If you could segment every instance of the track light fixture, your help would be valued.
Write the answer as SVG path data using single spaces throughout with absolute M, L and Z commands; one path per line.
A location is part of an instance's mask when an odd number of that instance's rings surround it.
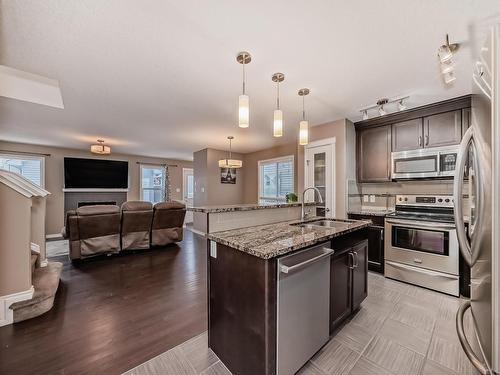
M 405 102 L 410 96 L 401 96 L 397 97 L 390 99 L 386 98 L 382 98 L 378 100 L 375 104 L 370 105 L 359 110 L 362 114 L 362 119 L 367 121 L 370 117 L 368 112 L 371 110 L 377 109 L 379 115 L 382 116 L 388 114 L 387 107 L 393 105 L 393 103 L 397 103 L 397 111 L 403 111 L 407 109 Z
M 460 48 L 458 43 L 449 43 L 449 34 L 446 34 L 445 44 L 439 47 L 438 52 L 438 56 L 440 63 L 440 67 L 443 78 L 445 83 L 449 84 L 456 80 L 454 73 L 454 64 L 453 59 L 454 53 Z

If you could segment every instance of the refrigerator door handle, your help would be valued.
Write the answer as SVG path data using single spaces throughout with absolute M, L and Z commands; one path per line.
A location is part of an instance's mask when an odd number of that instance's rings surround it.
M 482 211 L 482 183 L 479 163 L 477 161 L 477 146 L 474 138 L 473 127 L 470 127 L 465 133 L 459 149 L 458 155 L 457 166 L 455 171 L 453 191 L 454 199 L 454 212 L 459 248 L 466 263 L 471 266 L 475 263 L 481 239 L 481 230 L 483 218 Z M 476 180 L 476 203 L 477 221 L 475 224 L 475 235 L 472 236 L 470 245 L 467 237 L 463 215 L 463 175 L 469 147 L 472 144 L 474 148 L 474 169 Z
M 490 375 L 491 373 L 488 367 L 477 357 L 469 343 L 465 334 L 463 323 L 465 311 L 471 307 L 471 301 L 467 301 L 461 305 L 457 312 L 456 317 L 456 328 L 460 343 L 466 355 L 475 368 L 483 375 Z

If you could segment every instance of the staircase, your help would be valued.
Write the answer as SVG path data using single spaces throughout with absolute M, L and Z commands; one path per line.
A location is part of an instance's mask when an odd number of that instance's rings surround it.
M 32 282 L 34 289 L 34 293 L 31 299 L 13 303 L 10 307 L 13 311 L 14 323 L 19 322 L 36 317 L 50 310 L 54 303 L 55 295 L 57 291 L 62 270 L 62 263 L 58 262 L 50 262 L 44 267 L 40 267 L 39 257 L 37 253 L 32 250 L 31 255 Z

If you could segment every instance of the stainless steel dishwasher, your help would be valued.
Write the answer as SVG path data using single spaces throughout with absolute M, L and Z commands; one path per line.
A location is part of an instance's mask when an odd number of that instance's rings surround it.
M 290 255 L 279 258 L 277 263 L 278 271 L 278 282 L 277 291 L 278 295 L 277 320 L 277 375 L 292 375 L 302 367 L 329 339 L 329 312 L 330 290 L 330 257 L 334 252 L 330 247 L 329 241 Z

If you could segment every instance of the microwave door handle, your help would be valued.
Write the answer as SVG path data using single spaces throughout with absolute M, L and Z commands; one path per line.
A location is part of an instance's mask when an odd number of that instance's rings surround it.
M 456 316 L 456 328 L 459 340 L 462 347 L 466 355 L 475 368 L 483 375 L 489 375 L 490 371 L 486 365 L 477 357 L 467 339 L 465 334 L 463 320 L 464 322 L 464 315 L 467 309 L 471 307 L 471 301 L 467 301 L 459 307 Z

